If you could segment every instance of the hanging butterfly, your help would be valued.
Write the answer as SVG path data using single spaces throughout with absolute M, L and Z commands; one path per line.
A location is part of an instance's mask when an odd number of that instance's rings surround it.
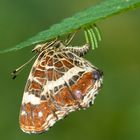
M 49 43 L 40 44 L 35 47 L 33 51 L 37 52 L 38 56 L 33 65 L 26 84 L 25 88 L 21 107 L 20 112 L 19 120 L 21 129 L 27 133 L 41 133 L 47 130 L 54 125 L 54 123 L 63 118 L 67 116 L 70 112 L 82 109 L 85 109 L 91 106 L 94 102 L 94 100 L 102 84 L 102 72 L 82 57 L 86 54 L 90 47 L 90 45 L 86 44 L 81 47 L 73 47 L 64 45 L 61 41 L 57 39 Z M 18 72 L 16 70 L 14 73 Z

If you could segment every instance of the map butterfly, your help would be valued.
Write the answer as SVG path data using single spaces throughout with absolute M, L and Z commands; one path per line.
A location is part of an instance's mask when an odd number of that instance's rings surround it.
M 82 56 L 87 53 L 91 45 L 86 44 L 81 47 L 77 47 L 65 46 L 60 40 L 56 40 L 47 44 L 43 44 L 37 45 L 33 51 L 35 51 L 38 53 L 38 57 L 34 63 L 28 78 L 25 88 L 23 96 L 19 119 L 21 129 L 27 133 L 41 133 L 46 131 L 53 126 L 55 122 L 67 116 L 70 112 L 82 109 L 85 109 L 91 106 L 94 102 L 94 100 L 102 84 L 102 79 L 103 75 L 101 71 L 86 60 Z

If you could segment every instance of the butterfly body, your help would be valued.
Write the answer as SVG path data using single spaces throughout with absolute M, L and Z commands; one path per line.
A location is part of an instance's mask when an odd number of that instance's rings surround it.
M 57 41 L 48 45 L 44 45 L 35 49 L 39 54 L 32 68 L 28 79 L 25 88 L 21 107 L 19 120 L 20 122 L 20 126 L 23 131 L 27 133 L 41 133 L 48 130 L 55 122 L 67 116 L 70 112 L 75 111 L 79 109 L 83 109 L 87 108 L 93 104 L 96 95 L 102 84 L 102 72 L 100 71 L 89 62 L 81 57 L 88 51 L 89 47 L 87 44 L 80 48 L 76 47 L 65 47 L 65 45 L 59 41 Z

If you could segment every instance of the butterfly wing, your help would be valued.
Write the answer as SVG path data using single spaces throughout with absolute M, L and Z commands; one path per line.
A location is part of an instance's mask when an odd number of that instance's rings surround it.
M 60 101 L 56 98 L 59 97 L 59 98 L 63 97 L 60 102 L 63 102 L 68 94 L 66 93 L 69 92 L 75 102 L 75 106 L 72 106 L 66 103 L 65 102 L 66 107 L 69 111 L 67 112 L 75 111 L 76 109 L 87 108 L 92 104 L 93 104 L 95 97 L 97 94 L 99 89 L 100 89 L 102 82 L 102 72 L 100 71 L 88 61 L 80 57 L 68 50 L 66 51 L 65 49 L 65 51 L 61 53 L 62 59 L 60 62 L 63 64 L 63 67 L 68 69 L 60 79 L 59 78 L 60 84 L 63 80 L 63 87 L 59 92 L 55 94 L 55 99 L 58 103 Z M 61 95 L 65 94 L 64 95 L 64 96 Z M 59 58 L 58 60 L 60 60 Z
M 32 68 L 26 85 L 24 93 L 20 112 L 20 116 L 19 120 L 20 122 L 20 126 L 23 131 L 27 133 L 40 133 L 46 131 L 57 121 L 63 118 L 71 112 L 82 108 L 86 108 L 93 104 L 94 99 L 97 92 L 101 85 L 102 79 L 102 75 L 99 70 L 93 66 L 87 61 L 68 50 L 63 52 L 63 50 L 59 52 L 49 51 L 51 52 L 43 52 L 39 55 Z

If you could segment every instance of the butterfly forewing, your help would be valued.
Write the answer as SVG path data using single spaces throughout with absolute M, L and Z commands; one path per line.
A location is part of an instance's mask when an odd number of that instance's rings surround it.
M 100 71 L 89 63 L 89 62 L 82 58 L 77 55 L 68 49 L 62 49 L 65 47 L 61 42 L 59 48 L 54 48 L 53 45 L 48 49 L 44 49 L 39 55 L 32 68 L 28 79 L 26 84 L 22 102 L 20 114 L 20 126 L 23 131 L 27 133 L 39 133 L 43 132 L 47 130 L 58 120 L 63 118 L 71 112 L 80 109 L 89 107 L 93 102 L 96 94 L 101 86 L 102 80 L 102 75 Z

